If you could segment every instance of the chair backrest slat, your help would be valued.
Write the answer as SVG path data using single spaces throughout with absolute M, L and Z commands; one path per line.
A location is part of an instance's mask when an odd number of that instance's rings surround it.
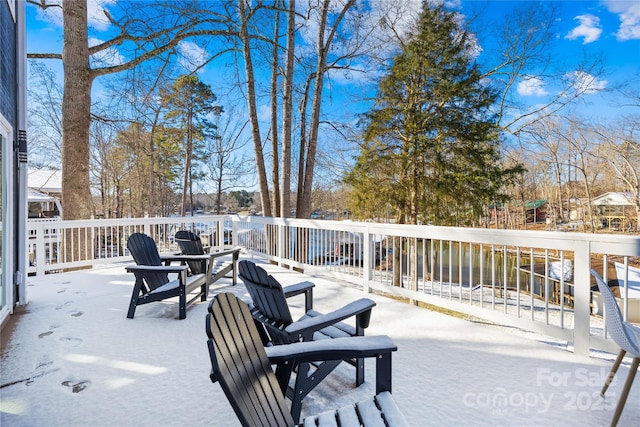
M 137 265 L 156 266 L 161 266 L 162 262 L 155 242 L 150 236 L 142 233 L 134 233 L 127 239 L 127 247 Z M 167 283 L 169 280 L 167 273 L 153 272 L 144 273 L 145 284 L 150 288 L 149 291 L 153 290 Z
M 249 260 L 243 260 L 239 262 L 239 275 L 242 279 L 251 297 L 256 308 L 267 317 L 280 327 L 284 328 L 294 322 L 287 303 L 285 294 L 280 283 L 262 268 Z
M 203 255 L 205 252 L 200 238 L 192 232 L 188 230 L 180 230 L 175 235 L 175 240 L 179 247 L 183 255 Z M 198 261 L 188 261 L 187 264 L 190 270 L 193 275 L 201 274 L 205 273 L 203 263 Z
M 214 374 L 243 426 L 262 426 L 291 427 L 294 423 L 267 356 L 255 324 L 246 304 L 230 293 L 223 293 L 216 296 L 210 305 L 206 323 L 209 348 Z

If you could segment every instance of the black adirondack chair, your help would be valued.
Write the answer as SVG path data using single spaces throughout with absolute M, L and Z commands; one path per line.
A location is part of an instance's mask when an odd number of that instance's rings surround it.
M 284 345 L 301 341 L 313 341 L 358 336 L 362 336 L 370 321 L 371 312 L 376 303 L 368 298 L 361 298 L 329 313 L 323 314 L 311 309 L 313 282 L 303 282 L 285 288 L 262 268 L 249 260 L 241 260 L 239 264 L 239 274 L 244 283 L 253 302 L 251 310 L 254 319 L 263 325 L 272 345 Z M 286 391 L 292 402 L 291 412 L 295 420 L 299 417 L 303 398 L 340 364 L 341 360 L 337 359 L 313 364 L 301 363 L 296 370 L 296 386 Z M 286 298 L 305 293 L 305 301 L 306 313 L 298 320 L 294 322 Z M 364 381 L 364 358 L 347 358 L 343 360 L 356 368 L 356 386 L 360 386 Z M 351 318 L 356 319 L 353 326 L 342 321 Z
M 185 319 L 187 307 L 197 300 L 206 301 L 209 289 L 209 284 L 206 273 L 209 256 L 205 255 L 196 256 L 174 255 L 160 256 L 154 240 L 148 235 L 141 233 L 134 233 L 128 238 L 127 247 L 137 265 L 126 266 L 126 270 L 135 275 L 135 283 L 127 316 L 129 318 L 133 318 L 137 306 L 178 296 L 179 319 Z M 188 275 L 188 269 L 187 262 L 198 263 L 205 273 L 201 273 Z M 177 273 L 177 279 L 171 280 L 168 275 L 172 273 Z M 178 262 L 182 265 L 171 265 L 172 262 Z M 192 292 L 197 289 L 197 293 Z
M 407 426 L 406 420 L 391 396 L 391 354 L 398 349 L 388 336 L 362 337 L 351 337 L 289 344 L 264 348 L 261 342 L 258 330 L 246 303 L 230 293 L 222 293 L 214 297 L 209 306 L 206 323 L 209 350 L 212 366 L 211 380 L 219 383 L 242 425 L 246 427 L 260 426 L 279 427 L 293 427 L 297 422 L 288 410 L 283 392 L 287 387 L 293 367 L 310 362 L 351 358 L 376 357 L 376 396 L 359 403 L 317 416 L 309 416 L 299 425 L 328 426 Z M 275 374 L 272 369 L 272 363 L 276 366 Z
M 210 284 L 226 276 L 231 273 L 233 286 L 237 283 L 237 267 L 239 256 L 240 248 L 235 248 L 217 251 L 211 251 L 212 248 L 203 246 L 200 238 L 192 232 L 188 230 L 180 230 L 175 235 L 175 240 L 183 255 L 209 255 L 208 265 L 204 265 L 198 261 L 186 261 L 192 274 L 196 274 L 207 273 L 207 277 Z

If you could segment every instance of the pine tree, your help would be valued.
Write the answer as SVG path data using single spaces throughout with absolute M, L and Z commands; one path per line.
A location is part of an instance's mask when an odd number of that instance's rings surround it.
M 375 105 L 364 117 L 364 145 L 355 166 L 345 180 L 354 187 L 358 206 L 366 208 L 385 205 L 395 213 L 397 222 L 415 224 L 421 221 L 445 225 L 467 223 L 476 218 L 487 204 L 498 199 L 505 184 L 520 168 L 503 169 L 500 164 L 501 136 L 496 117 L 491 110 L 497 94 L 481 77 L 481 73 L 473 58 L 473 36 L 461 27 L 455 13 L 445 10 L 443 6 L 432 8 L 425 4 L 415 32 L 394 59 L 386 76 L 380 81 Z
M 202 139 L 215 127 L 207 119 L 208 115 L 212 114 L 216 115 L 222 113 L 222 107 L 213 104 L 217 99 L 210 86 L 200 81 L 195 75 L 185 75 L 178 78 L 173 85 L 161 91 L 162 100 L 169 109 L 167 119 L 174 119 L 183 132 L 184 150 L 184 173 L 181 209 L 181 216 L 186 215 L 187 193 L 189 196 L 189 204 L 191 213 L 193 216 L 193 181 L 198 178 L 193 162 L 201 158 Z

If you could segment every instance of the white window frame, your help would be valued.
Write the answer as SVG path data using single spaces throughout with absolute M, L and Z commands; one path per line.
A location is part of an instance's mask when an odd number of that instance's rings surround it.
M 2 135 L 2 171 L 3 175 L 2 184 L 2 195 L 1 199 L 2 207 L 2 217 L 0 218 L 2 239 L 1 268 L 0 274 L 2 275 L 2 294 L 3 300 L 0 309 L 0 325 L 13 311 L 14 288 L 13 283 L 13 251 L 7 249 L 14 246 L 15 240 L 13 223 L 14 219 L 13 207 L 9 200 L 13 194 L 13 128 L 1 113 L 0 116 L 0 135 Z

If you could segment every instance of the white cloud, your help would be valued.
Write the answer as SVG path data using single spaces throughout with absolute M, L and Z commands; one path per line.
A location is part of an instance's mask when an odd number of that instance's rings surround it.
M 522 96 L 543 96 L 549 93 L 544 89 L 544 85 L 543 81 L 539 78 L 535 77 L 526 77 L 517 85 L 517 92 Z
M 125 59 L 115 47 L 110 47 L 108 48 L 97 52 L 91 56 L 92 65 L 104 67 L 105 66 L 113 66 L 123 64 L 125 61 Z M 96 46 L 104 42 L 105 41 L 95 38 L 89 38 L 88 43 L 89 47 Z
M 104 12 L 104 11 L 107 6 L 115 4 L 117 0 L 88 0 L 87 3 L 88 25 L 99 31 L 103 31 L 109 28 L 110 24 Z
M 62 9 L 58 7 L 48 7 L 47 9 L 43 9 L 39 7 L 36 7 L 36 15 L 38 20 L 51 24 L 58 27 L 63 27 Z M 57 4 L 61 5 L 63 0 L 53 0 L 47 3 L 50 5 Z
M 607 87 L 608 81 L 598 79 L 594 76 L 588 73 L 581 71 L 577 71 L 566 74 L 573 82 L 573 86 L 576 91 L 585 93 L 586 94 L 591 94 L 596 93 L 603 90 Z
M 581 23 L 579 26 L 573 29 L 570 33 L 565 36 L 566 39 L 574 40 L 580 37 L 583 37 L 583 44 L 587 44 L 598 40 L 602 32 L 600 25 L 600 19 L 596 16 L 588 14 L 586 15 L 580 15 L 573 18 Z
M 195 43 L 188 41 L 183 41 L 179 43 L 177 48 L 180 54 L 178 61 L 180 65 L 191 72 L 193 72 L 205 63 L 210 57 L 207 51 L 199 46 Z M 201 67 L 199 71 L 204 71 Z
M 625 40 L 640 39 L 640 3 L 632 1 L 621 1 L 607 0 L 606 4 L 609 11 L 619 15 L 620 22 L 620 26 L 616 34 L 618 40 L 624 41 Z
M 263 123 L 269 123 L 270 125 L 271 115 L 271 106 L 269 105 L 263 104 L 258 107 L 258 111 L 257 112 L 259 121 Z
M 88 25 L 93 28 L 99 31 L 103 31 L 108 29 L 110 24 L 105 15 L 104 11 L 107 6 L 115 4 L 117 0 L 87 0 L 87 11 Z M 63 27 L 62 9 L 59 7 L 50 7 L 44 10 L 40 7 L 36 7 L 37 12 L 36 13 L 39 20 L 49 23 L 58 27 Z M 46 4 L 62 4 L 64 0 L 49 0 Z

